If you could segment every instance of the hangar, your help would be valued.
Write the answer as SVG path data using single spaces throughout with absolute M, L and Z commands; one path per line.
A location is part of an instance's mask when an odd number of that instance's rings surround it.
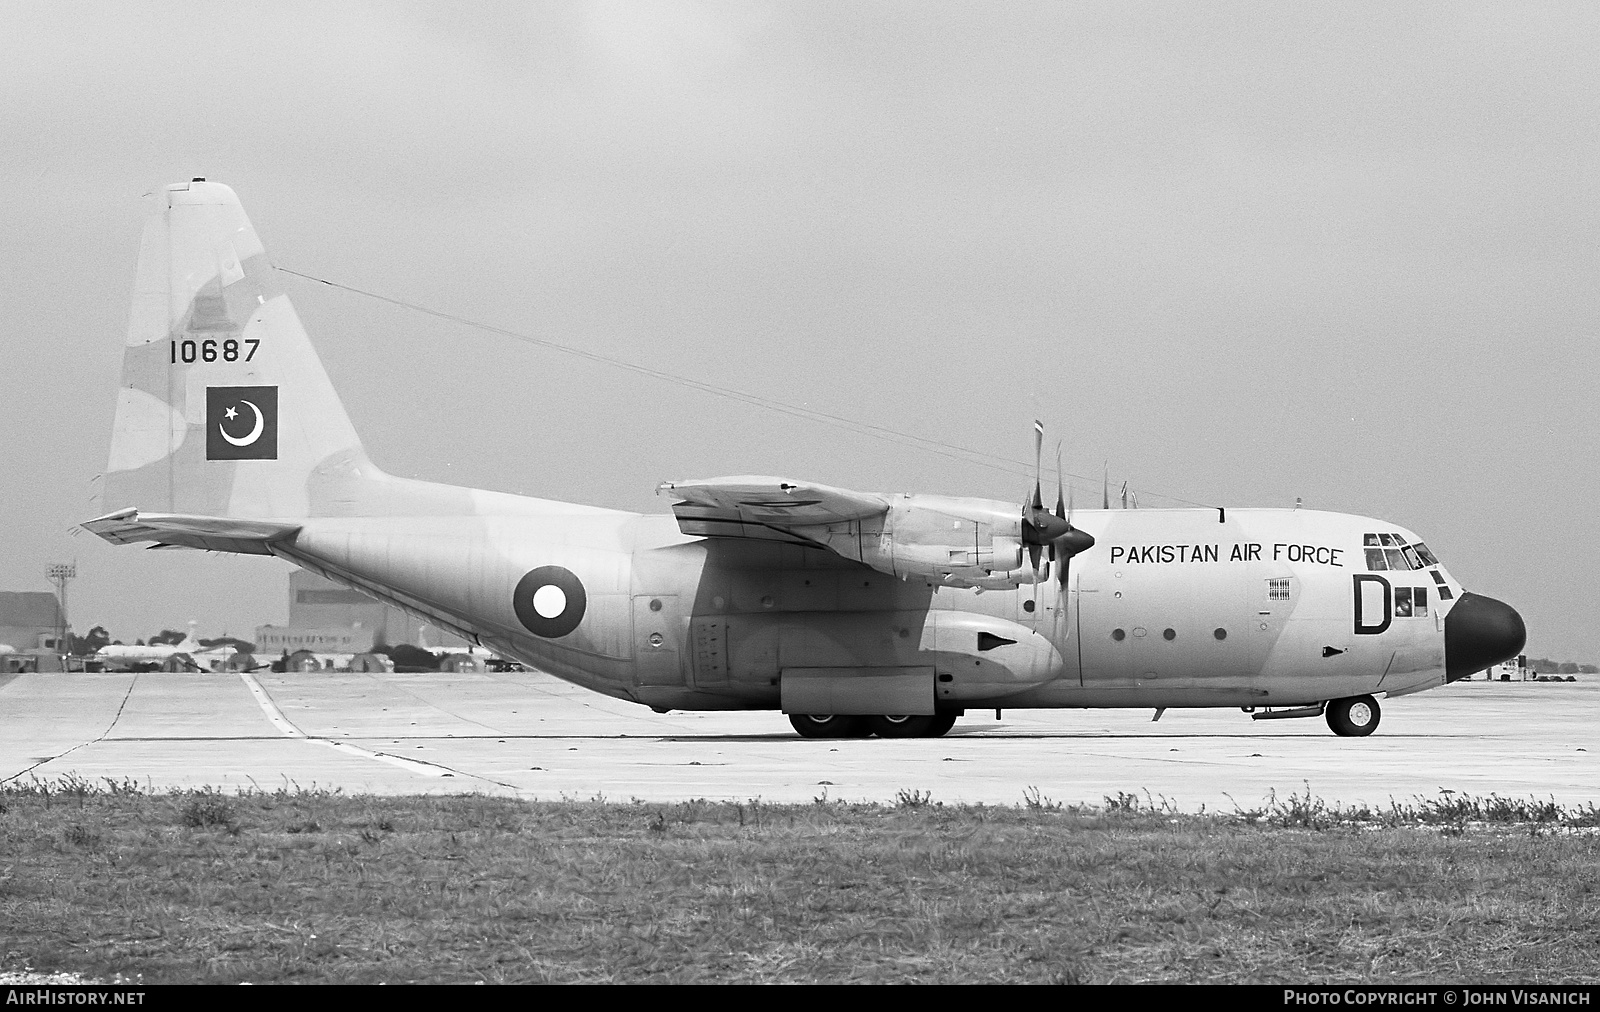
M 62 615 L 58 599 L 50 592 L 0 591 L 0 644 L 14 648 L 14 653 L 0 651 L 0 671 L 8 671 L 51 669 L 49 662 L 56 659 L 56 640 L 62 628 Z

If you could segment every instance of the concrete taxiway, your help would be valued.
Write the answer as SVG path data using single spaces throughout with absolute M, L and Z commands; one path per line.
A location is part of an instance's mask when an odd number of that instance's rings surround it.
M 1169 710 L 1158 724 L 1144 710 L 970 712 L 947 737 L 928 740 L 803 740 L 775 712 L 658 714 L 533 673 L 260 673 L 252 674 L 24 674 L 0 680 L 0 782 L 68 776 L 133 780 L 148 788 L 338 788 L 349 794 L 486 793 L 526 797 L 666 801 L 696 798 L 801 802 L 817 798 L 894 801 L 899 791 L 927 791 L 935 801 L 1019 804 L 1029 790 L 1055 801 L 1097 803 L 1120 792 L 1171 800 L 1184 810 L 1254 808 L 1270 795 L 1310 792 L 1328 802 L 1379 804 L 1442 792 L 1547 798 L 1572 806 L 1600 802 L 1600 678 L 1571 683 L 1467 682 L 1383 703 L 1382 725 L 1372 738 L 1337 739 L 1320 719 L 1253 721 L 1238 710 Z

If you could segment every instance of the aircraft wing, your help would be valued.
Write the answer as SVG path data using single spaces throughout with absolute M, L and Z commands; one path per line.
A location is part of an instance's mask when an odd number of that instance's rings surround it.
M 129 508 L 83 523 L 82 528 L 114 544 L 126 544 L 144 541 L 154 542 L 154 548 L 177 547 L 247 554 L 272 555 L 269 543 L 291 539 L 300 529 L 300 525 L 191 515 L 145 513 Z
M 681 529 L 685 534 L 817 544 L 813 539 L 794 532 L 796 528 L 858 521 L 882 515 L 889 509 L 888 499 L 880 495 L 766 476 L 736 476 L 681 482 L 663 482 L 656 491 L 669 492 L 681 500 L 673 505 Z

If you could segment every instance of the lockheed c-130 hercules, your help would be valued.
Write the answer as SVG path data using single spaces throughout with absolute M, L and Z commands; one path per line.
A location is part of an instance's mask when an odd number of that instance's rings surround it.
M 749 476 L 663 483 L 674 514 L 644 515 L 393 477 L 371 463 L 233 190 L 199 179 L 160 191 L 143 236 L 104 494 L 109 513 L 82 525 L 107 540 L 279 557 L 524 663 L 606 695 L 665 710 L 780 709 L 805 737 L 943 735 L 967 708 L 1232 707 L 1271 717 L 1324 715 L 1337 735 L 1369 735 L 1379 722 L 1378 695 L 1398 696 L 1445 684 L 1517 654 L 1526 637 L 1521 617 L 1505 603 L 1464 591 L 1414 533 L 1384 520 L 1301 509 L 1069 509 L 1044 507 L 1038 481 L 1026 502 L 848 490 L 786 479 Z

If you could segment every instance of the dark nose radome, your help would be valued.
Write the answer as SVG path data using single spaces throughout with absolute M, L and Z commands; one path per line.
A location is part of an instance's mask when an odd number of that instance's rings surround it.
M 1526 643 L 1526 630 L 1522 617 L 1511 607 L 1495 599 L 1464 592 L 1446 617 L 1444 626 L 1447 681 L 1455 681 L 1516 656 Z

